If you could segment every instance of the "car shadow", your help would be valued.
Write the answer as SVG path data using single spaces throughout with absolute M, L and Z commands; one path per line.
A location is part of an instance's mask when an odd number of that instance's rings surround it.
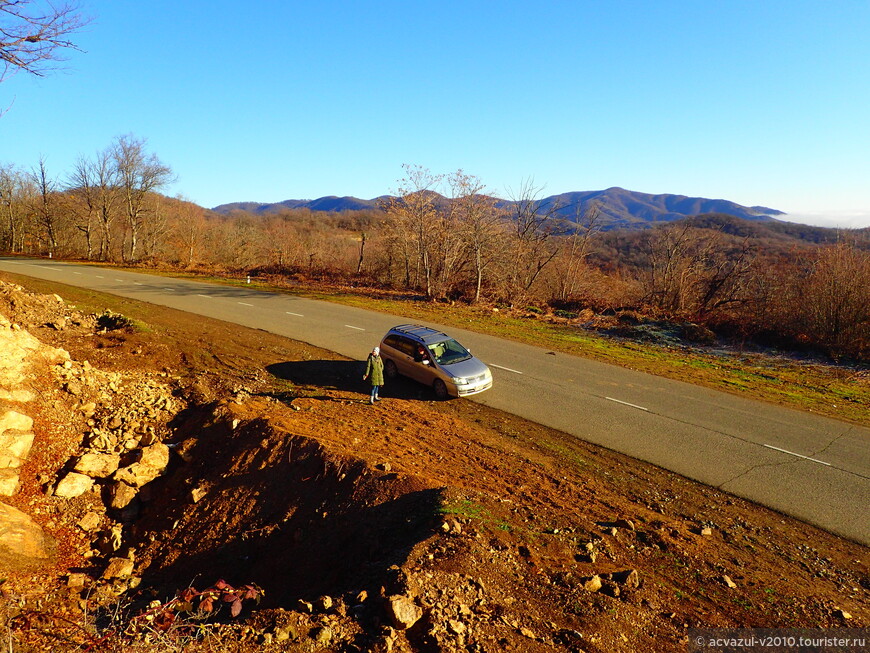
M 365 363 L 360 361 L 309 360 L 307 361 L 287 361 L 266 366 L 266 371 L 275 377 L 289 381 L 297 385 L 314 385 L 327 389 L 361 393 L 367 396 L 370 390 L 369 382 L 362 378 L 365 371 Z M 394 379 L 386 378 L 380 392 L 380 397 L 420 401 L 430 401 L 435 399 L 434 392 L 429 388 L 399 375 Z

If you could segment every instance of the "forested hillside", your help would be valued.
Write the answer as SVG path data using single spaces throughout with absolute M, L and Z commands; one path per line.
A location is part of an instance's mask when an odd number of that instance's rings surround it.
M 446 176 L 409 165 L 396 197 L 384 198 L 377 209 L 330 211 L 291 208 L 264 215 L 238 210 L 223 216 L 181 199 L 160 195 L 172 172 L 133 137 L 122 137 L 92 160 L 82 159 L 65 181 L 49 175 L 43 162 L 31 173 L 10 167 L 0 168 L 0 243 L 5 253 L 49 256 L 128 264 L 162 266 L 198 272 L 260 275 L 277 283 L 315 280 L 437 300 L 483 303 L 539 314 L 554 312 L 570 318 L 584 312 L 631 312 L 644 317 L 696 323 L 729 337 L 864 359 L 870 355 L 870 239 L 868 230 L 840 231 L 771 220 L 746 220 L 729 215 L 705 214 L 639 230 L 604 230 L 606 218 L 595 202 L 567 221 L 561 204 L 541 201 L 538 189 L 527 183 L 508 204 L 490 196 L 481 180 L 460 171 Z

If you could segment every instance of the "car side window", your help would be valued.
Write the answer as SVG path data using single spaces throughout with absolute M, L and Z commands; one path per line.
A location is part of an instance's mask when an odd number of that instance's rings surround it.
M 396 349 L 409 356 L 413 356 L 416 350 L 416 346 L 414 342 L 404 337 L 397 336 L 396 342 L 394 346 Z
M 394 348 L 399 348 L 398 344 L 397 344 L 400 339 L 398 335 L 388 335 L 384 340 L 384 344 Z

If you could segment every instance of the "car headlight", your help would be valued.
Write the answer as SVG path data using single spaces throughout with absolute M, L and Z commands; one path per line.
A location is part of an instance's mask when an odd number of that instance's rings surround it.
M 458 385 L 466 385 L 469 383 L 469 379 L 468 379 L 464 377 L 453 377 L 452 379 L 455 384 Z

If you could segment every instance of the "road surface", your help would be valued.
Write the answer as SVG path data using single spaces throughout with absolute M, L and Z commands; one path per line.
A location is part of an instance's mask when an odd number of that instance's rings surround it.
M 743 497 L 870 546 L 870 429 L 565 354 L 453 328 L 441 327 L 457 338 L 493 369 L 494 388 L 471 399 L 646 461 L 730 493 Z M 161 305 L 272 332 L 361 360 L 391 326 L 408 321 L 404 318 L 287 295 L 48 260 L 0 258 L 0 270 L 86 288 Z

